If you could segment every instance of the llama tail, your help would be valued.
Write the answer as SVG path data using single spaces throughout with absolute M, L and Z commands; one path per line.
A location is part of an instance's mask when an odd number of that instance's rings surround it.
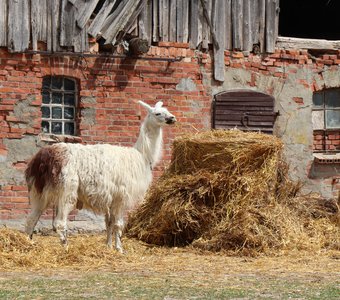
M 28 186 L 29 191 L 32 189 L 33 185 L 37 192 L 41 194 L 46 186 L 50 185 L 54 186 L 60 182 L 60 175 L 63 168 L 67 162 L 66 148 L 60 144 L 56 144 L 41 149 L 32 159 L 29 163 L 25 172 L 26 181 Z

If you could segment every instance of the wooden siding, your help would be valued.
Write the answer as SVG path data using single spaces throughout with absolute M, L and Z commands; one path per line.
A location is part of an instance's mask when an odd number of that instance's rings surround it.
M 224 81 L 223 66 L 223 50 L 229 50 L 252 51 L 255 44 L 263 52 L 273 52 L 278 32 L 278 22 L 279 0 L 109 0 L 22 0 L 18 1 L 6 0 L 0 0 L 0 47 L 6 47 L 13 52 L 22 52 L 30 50 L 38 51 L 38 42 L 45 42 L 49 52 L 60 51 L 89 52 L 88 37 L 104 40 L 105 44 L 116 44 L 124 34 L 133 32 L 143 39 L 147 39 L 149 44 L 161 41 L 188 43 L 192 49 L 208 49 L 209 45 L 213 45 L 215 58 L 214 79 Z

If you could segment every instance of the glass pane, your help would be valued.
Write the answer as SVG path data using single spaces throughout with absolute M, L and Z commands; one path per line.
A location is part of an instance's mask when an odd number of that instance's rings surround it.
M 49 122 L 45 121 L 42 121 L 41 124 L 41 128 L 43 133 L 49 133 L 50 131 L 50 129 Z
M 326 108 L 333 108 L 340 107 L 340 90 L 329 90 L 325 92 L 325 102 Z
M 319 106 L 323 107 L 323 93 L 319 93 L 321 92 L 317 93 L 314 93 L 313 96 L 313 102 L 314 106 Z
M 318 111 L 312 111 L 312 117 L 313 129 L 315 130 L 320 129 L 324 129 L 324 111 L 322 110 Z
M 41 108 L 42 114 L 42 118 L 50 118 L 50 108 L 48 107 L 42 106 Z
M 340 110 L 326 110 L 326 127 L 327 129 L 332 128 L 340 128 Z
M 61 134 L 62 132 L 62 123 L 60 122 L 52 122 L 52 133 L 57 134 Z
M 64 124 L 65 128 L 63 129 L 65 130 L 65 134 L 72 135 L 74 135 L 74 123 L 68 123 L 68 122 Z
M 61 119 L 62 117 L 62 108 L 60 107 L 53 107 L 52 110 L 52 119 Z
M 61 77 L 52 77 L 52 89 L 62 89 L 63 82 L 63 78 Z
M 50 102 L 50 93 L 47 91 L 43 91 L 42 94 L 42 103 L 47 104 L 51 103 Z
M 74 119 L 74 108 L 70 107 L 65 107 L 64 110 L 64 118 L 67 119 Z
M 75 89 L 75 82 L 72 80 L 65 78 L 64 81 L 64 88 L 65 90 L 74 91 Z
M 75 94 L 64 94 L 64 104 L 66 105 L 70 105 L 74 106 L 75 104 Z
M 60 93 L 52 93 L 52 103 L 57 104 L 61 104 L 62 102 L 62 94 Z
M 45 77 L 43 79 L 42 87 L 45 88 L 50 89 L 51 85 L 50 87 L 51 81 L 51 77 L 49 76 Z

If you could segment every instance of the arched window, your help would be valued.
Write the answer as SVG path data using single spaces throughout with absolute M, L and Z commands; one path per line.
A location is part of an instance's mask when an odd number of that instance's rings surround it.
M 313 95 L 313 106 L 312 117 L 313 125 L 314 141 L 313 148 L 314 152 L 340 152 L 340 88 L 334 89 L 328 89 L 316 92 Z
M 266 133 L 273 133 L 273 128 L 275 120 L 279 112 L 274 112 L 274 98 L 271 96 L 263 93 L 250 90 L 234 90 L 217 94 L 214 98 L 213 105 L 212 127 L 216 129 L 226 129 L 237 128 L 246 131 L 260 131 Z
M 41 108 L 42 114 L 42 120 L 41 124 L 42 132 L 45 133 L 60 135 L 76 135 L 76 109 L 78 92 L 77 91 L 77 84 L 74 79 L 61 76 L 47 76 L 43 78 L 42 97 L 42 104 Z

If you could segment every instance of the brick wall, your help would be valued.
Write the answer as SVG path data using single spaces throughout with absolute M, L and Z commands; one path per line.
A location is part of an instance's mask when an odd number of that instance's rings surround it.
M 313 150 L 317 152 L 320 151 L 340 151 L 340 132 L 339 130 L 326 132 L 322 131 L 314 131 L 314 137 Z
M 76 78 L 79 84 L 79 133 L 84 143 L 109 143 L 130 146 L 135 142 L 144 113 L 136 103 L 141 100 L 151 103 L 161 100 L 178 119 L 178 124 L 174 129 L 165 129 L 164 148 L 164 159 L 155 171 L 155 177 L 159 176 L 170 159 L 170 148 L 173 138 L 182 132 L 195 131 L 210 128 L 210 111 L 213 89 L 223 84 L 212 81 L 212 60 L 209 53 L 190 50 L 186 44 L 163 43 L 150 48 L 149 57 L 166 58 L 182 57 L 180 61 L 176 62 L 145 60 L 121 59 L 106 57 L 80 57 L 70 56 L 58 57 L 36 54 L 12 54 L 0 48 L 0 219 L 12 219 L 23 218 L 29 210 L 26 187 L 23 178 L 23 171 L 28 160 L 37 149 L 36 140 L 40 130 L 40 114 L 42 78 L 48 75 L 62 75 Z M 340 52 L 330 55 L 311 56 L 306 50 L 277 50 L 274 54 L 260 56 L 251 54 L 246 56 L 241 52 L 225 51 L 225 68 L 241 69 L 250 73 L 249 80 L 244 84 L 244 88 L 256 88 L 259 75 L 276 78 L 283 82 L 302 69 L 308 70 L 313 75 L 308 79 L 297 79 L 297 87 L 312 91 L 323 89 L 316 77 L 322 77 L 323 70 L 338 70 L 340 62 Z M 304 106 L 304 98 L 294 95 L 290 100 L 298 106 Z M 182 80 L 190 78 L 195 88 L 181 88 Z M 331 145 L 338 147 L 339 132 L 333 145 L 333 137 L 328 136 Z M 273 88 L 268 86 L 264 92 L 272 94 Z M 44 217 L 49 217 L 50 211 Z

